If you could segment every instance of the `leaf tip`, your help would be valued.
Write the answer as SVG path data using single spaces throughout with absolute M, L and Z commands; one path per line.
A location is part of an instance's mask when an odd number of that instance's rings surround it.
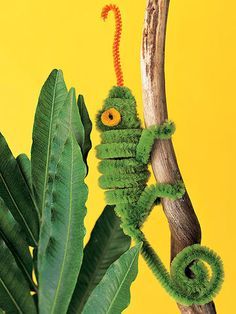
M 76 93 L 76 91 L 74 87 L 72 87 L 69 89 L 69 93 L 68 91 L 69 95 L 70 95 L 74 97 L 75 97 Z
M 49 77 L 59 77 L 63 79 L 64 81 L 64 77 L 63 72 L 61 69 L 58 69 L 54 68 L 49 75 Z
M 58 75 L 62 77 L 63 79 L 63 71 L 60 69 L 55 69 L 56 72 L 57 70 Z M 54 71 L 54 70 L 53 69 L 53 71 Z

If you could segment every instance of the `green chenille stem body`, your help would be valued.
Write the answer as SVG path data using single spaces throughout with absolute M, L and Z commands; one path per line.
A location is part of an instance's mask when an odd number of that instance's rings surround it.
M 105 100 L 103 108 L 97 115 L 97 126 L 101 133 L 101 144 L 96 147 L 97 157 L 101 160 L 99 164 L 99 170 L 102 175 L 99 179 L 99 186 L 105 190 L 105 196 L 107 204 L 116 205 L 115 210 L 122 222 L 121 226 L 126 234 L 130 236 L 137 242 L 143 242 L 141 252 L 147 264 L 165 289 L 178 303 L 186 305 L 209 303 L 220 289 L 223 279 L 223 266 L 220 258 L 211 250 L 198 244 L 187 247 L 176 256 L 171 264 L 170 274 L 144 236 L 141 228 L 154 206 L 159 203 L 161 198 L 168 198 L 174 200 L 181 198 L 186 193 L 182 181 L 175 184 L 159 184 L 148 186 L 147 182 L 149 177 L 148 165 L 152 148 L 155 140 L 165 140 L 170 138 L 176 129 L 172 121 L 167 121 L 160 125 L 156 125 L 143 130 L 137 114 L 135 100 L 128 88 L 118 86 L 112 88 L 107 99 Z M 121 122 L 115 126 L 103 125 L 101 117 L 102 113 L 112 108 L 116 109 L 121 114 Z M 212 271 L 210 277 L 205 263 L 209 264 Z

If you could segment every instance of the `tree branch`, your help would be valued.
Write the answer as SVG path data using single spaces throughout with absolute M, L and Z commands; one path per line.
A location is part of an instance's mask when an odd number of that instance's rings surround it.
M 168 118 L 166 98 L 164 66 L 165 58 L 165 47 L 166 27 L 169 4 L 169 0 L 148 0 L 147 5 L 144 26 L 141 60 L 142 72 L 143 91 L 144 113 L 145 123 L 147 127 L 153 125 L 162 123 Z M 181 200 L 171 201 L 167 199 L 163 199 L 162 203 L 165 214 L 168 220 L 171 233 L 171 260 L 185 247 L 201 241 L 201 231 L 200 226 L 187 192 Z M 163 183 L 174 183 L 182 179 L 171 140 L 157 141 L 152 152 L 152 167 L 157 181 Z M 178 304 L 181 313 L 192 314 L 204 313 L 205 314 L 211 314 L 216 313 L 215 307 L 213 302 L 205 305 L 187 307 Z

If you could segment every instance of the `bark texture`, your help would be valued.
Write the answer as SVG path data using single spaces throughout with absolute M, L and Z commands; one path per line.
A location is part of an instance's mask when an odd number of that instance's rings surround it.
M 144 25 L 141 58 L 143 93 L 144 113 L 145 123 L 147 127 L 153 125 L 163 123 L 168 117 L 165 86 L 165 74 L 164 70 L 165 56 L 165 47 L 166 27 L 169 4 L 170 0 L 148 0 L 147 5 Z M 201 230 L 200 225 L 187 192 L 181 200 L 171 201 L 167 199 L 163 199 L 162 203 L 165 214 L 168 220 L 171 234 L 171 260 L 185 247 L 201 241 Z M 170 139 L 164 141 L 157 141 L 152 152 L 152 168 L 157 181 L 161 183 L 174 183 L 179 180 L 183 180 L 178 166 L 172 142 Z M 181 313 L 190 314 L 200 314 L 198 313 L 211 314 L 216 313 L 214 302 L 204 305 L 187 307 L 178 304 Z

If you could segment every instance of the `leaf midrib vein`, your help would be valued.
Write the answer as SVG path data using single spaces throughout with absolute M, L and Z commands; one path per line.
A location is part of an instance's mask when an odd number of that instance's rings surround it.
M 20 313 L 24 314 L 24 312 L 22 312 L 20 307 L 18 306 L 17 302 L 14 298 L 10 291 L 9 291 L 7 287 L 1 277 L 0 280 L 0 281 L 7 293 L 15 306 L 19 312 Z
M 36 287 L 31 276 L 26 267 L 23 260 L 22 261 L 22 256 L 18 255 L 18 253 L 15 249 L 13 244 L 10 241 L 5 233 L 3 233 L 0 229 L 0 234 L 7 245 L 9 249 L 15 258 L 20 264 L 23 269 L 24 272 L 28 279 L 28 280 L 32 285 L 32 286 L 36 288 Z
M 40 216 L 38 206 L 35 201 L 35 199 L 33 195 L 33 190 L 30 186 L 25 174 L 24 174 L 22 166 L 19 165 L 19 161 L 18 163 L 17 161 L 18 167 L 23 178 L 26 186 L 29 193 L 30 198 L 35 207 L 37 214 L 38 221 L 40 221 Z
M 71 169 L 70 180 L 70 196 L 69 215 L 68 227 L 67 231 L 65 248 L 64 253 L 61 270 L 60 275 L 58 282 L 52 307 L 51 313 L 55 312 L 54 311 L 54 310 L 58 296 L 59 291 L 62 279 L 62 276 L 64 272 L 65 263 L 67 254 L 67 249 L 69 241 L 69 237 L 71 224 L 72 208 L 72 183 L 74 164 L 73 154 L 74 148 L 74 144 L 72 140 L 71 142 L 71 150 L 72 152 L 71 157 L 71 161 L 70 165 L 71 165 L 70 171 Z
M 132 261 L 132 262 L 127 270 L 126 274 L 122 281 L 121 280 L 121 285 L 120 283 L 119 288 L 114 296 L 112 301 L 107 311 L 108 314 L 112 308 L 113 305 L 117 296 L 120 291 L 122 286 L 123 286 L 123 284 L 127 277 L 131 268 L 132 267 L 136 257 L 138 253 L 139 252 L 137 252 L 134 257 Z
M 33 241 L 36 246 L 37 246 L 37 242 L 33 235 L 33 233 L 31 231 L 30 227 L 29 227 L 27 222 L 21 212 L 18 206 L 16 201 L 10 191 L 8 187 L 5 179 L 2 174 L 1 172 L 0 175 L 0 176 L 7 191 L 14 205 L 17 210 L 17 211 L 24 223 Z
M 106 241 L 106 243 L 101 250 L 98 258 L 96 262 L 96 265 L 92 274 L 90 278 L 89 282 L 83 295 L 80 301 L 80 304 L 78 310 L 77 308 L 77 312 L 78 314 L 81 308 L 82 310 L 85 304 L 84 299 L 86 302 L 91 293 L 90 290 L 91 286 L 95 283 L 94 282 L 95 277 L 96 279 L 97 271 L 100 267 L 100 263 L 103 259 L 104 255 L 103 253 L 105 252 L 106 254 L 107 249 L 109 246 L 111 242 L 111 239 L 113 239 L 116 232 L 115 233 L 115 228 L 112 228 L 112 230 L 110 234 L 109 240 Z M 117 226 L 118 223 L 117 222 L 113 225 L 116 226 Z M 98 282 L 99 283 L 101 280 Z
M 42 206 L 41 211 L 41 212 L 43 216 L 43 212 L 46 195 L 46 187 L 48 180 L 48 176 L 49 160 L 49 156 L 51 145 L 52 126 L 53 125 L 52 121 L 53 119 L 53 115 L 55 107 L 56 88 L 58 82 L 58 78 L 59 74 L 57 71 L 56 79 L 54 85 L 53 95 L 52 104 L 52 108 L 50 118 L 50 124 L 48 138 L 49 138 L 48 142 L 47 151 L 46 165 L 44 181 L 43 192 Z

